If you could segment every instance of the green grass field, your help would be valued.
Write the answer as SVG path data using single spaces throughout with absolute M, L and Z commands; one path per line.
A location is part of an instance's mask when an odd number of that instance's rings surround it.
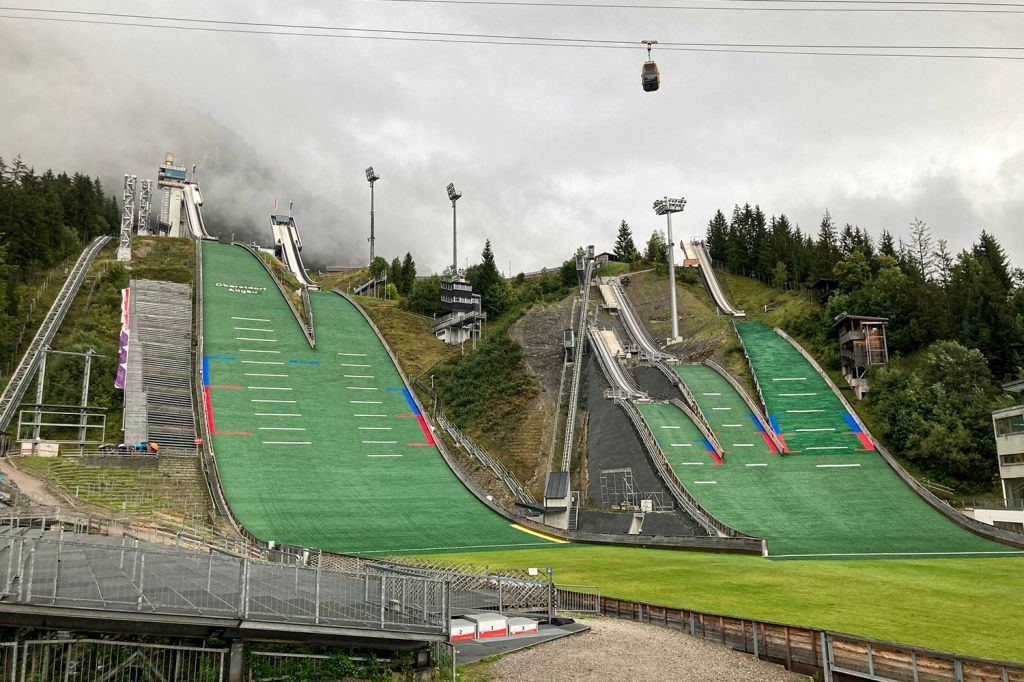
M 885 560 L 825 560 L 773 561 L 751 556 L 596 546 L 575 546 L 548 549 L 443 555 L 437 559 L 501 567 L 553 567 L 556 583 L 598 585 L 603 595 L 669 606 L 831 630 L 969 655 L 1011 661 L 1024 661 L 1024 558 Z

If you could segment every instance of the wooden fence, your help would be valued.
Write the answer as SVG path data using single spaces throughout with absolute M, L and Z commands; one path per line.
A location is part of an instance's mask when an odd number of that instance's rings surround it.
M 655 605 L 601 596 L 601 614 L 676 629 L 782 665 L 795 672 L 810 675 L 817 673 L 824 682 L 841 682 L 867 680 L 882 682 L 1024 682 L 1024 665 L 976 658 L 816 629 Z

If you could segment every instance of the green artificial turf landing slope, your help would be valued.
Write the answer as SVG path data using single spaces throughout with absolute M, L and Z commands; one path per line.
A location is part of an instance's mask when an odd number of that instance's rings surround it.
M 334 293 L 310 292 L 317 342 L 316 350 L 310 349 L 289 308 L 265 269 L 245 249 L 203 242 L 204 300 L 204 387 L 214 426 L 213 444 L 224 490 L 230 505 L 246 527 L 260 539 L 349 553 L 380 554 L 546 546 L 548 541 L 519 530 L 480 503 L 455 477 L 424 429 L 397 370 L 372 328 L 352 304 Z
M 727 451 L 722 466 L 673 467 L 687 489 L 719 519 L 745 533 L 766 538 L 771 556 L 867 556 L 993 554 L 1024 554 L 1015 548 L 986 540 L 958 527 L 926 504 L 896 476 L 876 451 L 864 449 L 844 416 L 846 410 L 814 369 L 787 341 L 757 321 L 736 323 L 768 406 L 769 414 L 791 450 L 786 454 L 771 453 L 747 412 L 734 418 L 717 415 L 739 411 L 741 400 L 723 379 L 711 377 L 711 369 L 680 367 L 677 371 L 690 387 Z M 739 437 L 754 447 L 737 448 Z M 727 422 L 745 427 L 725 427 Z M 731 410 L 714 410 L 725 405 Z

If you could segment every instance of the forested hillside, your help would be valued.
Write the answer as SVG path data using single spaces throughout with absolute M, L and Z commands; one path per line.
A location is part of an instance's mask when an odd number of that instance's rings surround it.
M 19 159 L 7 162 L 0 158 L 0 329 L 20 328 L 21 318 L 27 314 L 26 303 L 37 288 L 42 272 L 69 256 L 75 256 L 88 241 L 100 234 L 114 234 L 119 224 L 119 212 L 114 198 L 105 194 L 99 180 L 78 173 L 71 175 L 49 171 L 38 174 Z M 13 334 L 3 333 L 0 337 L 0 366 L 6 365 L 11 358 L 16 340 Z
M 891 447 L 921 472 L 967 491 L 985 491 L 991 486 L 996 471 L 995 450 L 989 415 L 991 410 L 1012 402 L 999 388 L 999 382 L 1022 376 L 1024 361 L 1024 272 L 1010 264 L 995 235 L 983 230 L 971 247 L 953 255 L 944 239 L 934 239 L 926 223 L 914 220 L 903 237 L 883 230 L 876 241 L 865 229 L 847 224 L 840 230 L 826 211 L 815 237 L 792 225 L 784 215 L 767 218 L 758 206 L 735 207 L 730 220 L 720 211 L 708 223 L 706 239 L 712 258 L 731 272 L 756 277 L 780 289 L 819 284 L 817 291 L 835 288 L 821 309 L 791 321 L 789 331 L 801 337 L 819 355 L 837 367 L 837 341 L 830 335 L 834 318 L 842 313 L 888 317 L 887 337 L 893 360 L 888 367 L 873 369 L 871 395 L 863 407 Z

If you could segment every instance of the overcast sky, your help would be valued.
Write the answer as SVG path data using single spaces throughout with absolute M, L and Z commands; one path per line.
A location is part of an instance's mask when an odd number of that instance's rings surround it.
M 116 185 L 125 171 L 153 178 L 166 150 L 185 165 L 199 164 L 208 225 L 214 232 L 246 226 L 270 241 L 268 217 L 275 198 L 293 200 L 308 262 L 354 266 L 367 260 L 369 193 L 363 169 L 372 164 L 382 176 L 376 187 L 377 253 L 389 258 L 412 251 L 421 271 L 440 271 L 451 257 L 451 210 L 444 188 L 451 181 L 465 194 L 459 203 L 460 261 L 474 262 L 489 237 L 501 268 L 518 272 L 558 264 L 582 243 L 610 250 L 620 219 L 630 222 L 639 243 L 664 224 L 650 209 L 655 198 L 683 195 L 689 203 L 673 222 L 676 239 L 702 234 L 714 211 L 749 202 L 814 232 L 826 207 L 837 222 L 906 235 L 908 222 L 919 217 L 958 251 L 985 229 L 998 235 L 1016 267 L 1024 264 L 1024 61 L 866 58 L 654 51 L 664 80 L 660 92 L 643 93 L 639 78 L 644 49 L 608 50 L 241 35 L 0 19 L 0 157 L 20 155 L 37 169 L 81 170 Z M 350 27 L 636 41 L 1024 46 L 1024 14 L 742 12 L 485 6 L 344 0 L 178 2 L 23 0 L 22 6 Z

